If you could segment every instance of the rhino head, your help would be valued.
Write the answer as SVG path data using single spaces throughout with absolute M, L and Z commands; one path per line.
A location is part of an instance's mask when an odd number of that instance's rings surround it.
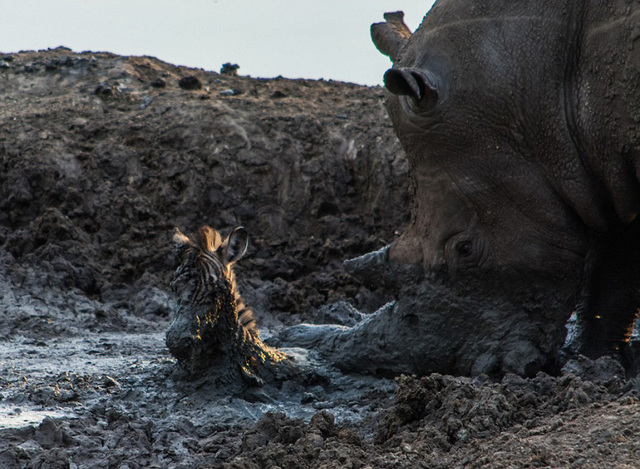
M 398 262 L 421 263 L 429 273 L 446 281 L 463 277 L 484 277 L 494 271 L 529 272 L 537 276 L 578 279 L 587 249 L 586 230 L 578 214 L 567 201 L 574 197 L 570 187 L 559 186 L 541 162 L 559 155 L 576 154 L 566 122 L 563 96 L 546 84 L 563 78 L 564 68 L 558 69 L 552 57 L 546 57 L 534 43 L 525 49 L 513 47 L 522 28 L 536 24 L 536 19 L 512 19 L 471 18 L 465 21 L 452 21 L 447 10 L 438 13 L 438 2 L 415 35 L 407 36 L 408 28 L 397 28 L 398 14 L 372 26 L 373 42 L 393 59 L 393 67 L 384 74 L 389 114 L 409 160 L 412 179 L 413 201 L 411 225 L 391 248 L 390 258 Z
M 523 314 L 524 319 L 559 331 L 542 349 L 554 356 L 564 340 L 566 322 L 578 301 L 581 277 L 589 247 L 588 226 L 604 225 L 595 191 L 581 166 L 567 108 L 570 99 L 567 89 L 567 46 L 557 47 L 567 39 L 566 29 L 545 19 L 537 6 L 499 9 L 498 16 L 465 2 L 437 2 L 416 33 L 409 35 L 400 12 L 385 15 L 386 22 L 372 25 L 372 37 L 379 50 L 390 57 L 394 66 L 384 74 L 388 112 L 409 161 L 413 204 L 411 223 L 389 251 L 390 261 L 422 265 L 431 281 L 435 280 L 470 297 L 482 298 L 504 309 L 504 315 Z M 533 34 L 546 31 L 546 40 L 523 39 L 523 30 Z
M 394 66 L 384 74 L 389 115 L 408 158 L 412 180 L 412 223 L 389 249 L 391 261 L 422 265 L 431 279 L 437 279 L 455 289 L 464 288 L 466 297 L 503 298 L 508 290 L 521 292 L 510 299 L 509 310 L 524 312 L 533 322 L 538 320 L 527 297 L 549 299 L 542 323 L 553 324 L 561 331 L 571 311 L 578 309 L 577 350 L 594 357 L 624 350 L 640 307 L 640 224 L 640 153 L 637 146 L 638 120 L 634 117 L 640 98 L 637 88 L 629 84 L 640 79 L 637 53 L 626 47 L 627 36 L 607 24 L 631 24 L 638 9 L 607 13 L 602 7 L 564 0 L 543 5 L 532 2 L 438 0 L 413 35 L 404 23 L 401 11 L 385 15 L 386 22 L 371 25 L 372 38 L 378 49 L 392 60 Z M 625 59 L 611 67 L 606 57 L 617 55 Z M 549 350 L 556 350 L 562 344 L 557 337 Z
M 630 83 L 640 82 L 640 65 L 618 74 L 593 75 L 593 71 L 602 69 L 603 44 L 611 44 L 610 56 L 626 36 L 603 42 L 601 35 L 589 36 L 583 32 L 603 18 L 604 11 L 584 11 L 584 2 L 565 0 L 537 2 L 502 0 L 438 0 L 412 35 L 400 12 L 385 14 L 386 22 L 373 25 L 371 31 L 375 46 L 394 63 L 384 75 L 388 113 L 408 159 L 410 174 L 411 222 L 388 249 L 352 262 L 353 271 L 371 283 L 381 279 L 393 288 L 398 300 L 351 329 L 301 328 L 286 333 L 295 343 L 324 350 L 342 369 L 390 373 L 527 374 L 553 370 L 567 335 L 566 324 L 573 311 L 578 311 L 577 349 L 594 357 L 618 351 L 628 338 L 640 303 L 640 221 L 633 221 L 640 208 L 640 151 L 631 152 L 640 132 L 633 117 L 640 95 Z M 597 100 L 617 81 L 625 85 L 630 110 Z M 633 130 L 625 142 L 618 126 L 620 121 Z M 619 28 L 598 28 L 598 34 L 618 34 Z M 602 115 L 613 117 L 601 123 L 597 118 Z

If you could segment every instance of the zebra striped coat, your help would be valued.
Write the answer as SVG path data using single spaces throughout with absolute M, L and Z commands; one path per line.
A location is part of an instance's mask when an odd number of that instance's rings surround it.
M 284 355 L 267 346 L 260 340 L 253 311 L 244 304 L 238 292 L 233 266 L 246 252 L 248 244 L 248 235 L 244 227 L 237 227 L 223 240 L 219 232 L 208 226 L 202 226 L 193 236 L 186 236 L 176 228 L 173 237 L 179 264 L 171 282 L 171 287 L 178 300 L 178 310 L 167 333 L 166 342 L 171 353 L 191 372 L 220 368 L 239 369 L 242 376 L 250 381 L 260 382 L 259 372 L 262 366 L 282 360 Z

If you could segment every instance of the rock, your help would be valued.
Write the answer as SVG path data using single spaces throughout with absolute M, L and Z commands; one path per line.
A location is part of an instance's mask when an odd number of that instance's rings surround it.
M 67 55 L 61 55 L 57 60 L 57 65 L 60 66 L 64 67 L 65 66 L 69 67 L 74 65 L 74 63 L 72 59 Z
M 35 434 L 35 439 L 40 446 L 49 449 L 49 448 L 61 446 L 65 438 L 64 432 L 63 432 L 52 418 L 46 417 L 43 421 L 37 428 Z
M 143 102 L 140 106 L 140 109 L 146 109 L 153 101 L 153 100 L 150 96 L 146 96 L 143 98 Z
M 153 81 L 150 82 L 150 86 L 156 88 L 165 88 L 166 86 L 166 81 L 164 78 L 160 77 L 156 77 Z
M 114 92 L 114 88 L 113 87 L 106 84 L 107 83 L 102 83 L 95 88 L 94 93 L 96 95 L 102 98 L 107 98 L 113 96 Z
M 56 448 L 49 451 L 43 451 L 30 461 L 30 462 L 26 469 L 71 469 L 71 466 L 69 462 L 69 456 L 64 449 Z
M 104 379 L 104 385 L 107 387 L 120 387 L 121 385 L 118 381 L 113 378 L 109 376 L 105 376 Z
M 189 75 L 191 76 L 186 76 L 181 78 L 178 82 L 179 87 L 186 90 L 198 90 L 202 89 L 203 85 L 199 78 L 193 75 Z
M 221 68 L 220 73 L 233 76 L 237 76 L 237 72 L 240 67 L 239 65 L 230 63 L 225 63 Z
M 236 96 L 242 94 L 242 91 L 235 89 L 227 89 L 219 92 L 219 95 L 222 96 Z
M 564 376 L 569 374 L 578 376 L 584 380 L 599 382 L 609 382 L 613 380 L 619 380 L 624 378 L 626 374 L 625 370 L 619 360 L 611 356 L 604 356 L 594 360 L 581 355 L 573 359 L 568 360 L 566 364 L 562 368 L 561 372 Z

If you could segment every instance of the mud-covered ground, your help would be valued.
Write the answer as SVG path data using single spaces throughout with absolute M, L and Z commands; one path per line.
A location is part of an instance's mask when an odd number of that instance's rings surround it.
M 186 381 L 164 346 L 164 336 L 173 306 L 168 286 L 174 263 L 169 238 L 175 225 L 188 232 L 206 223 L 226 231 L 243 224 L 252 236 L 249 252 L 237 268 L 238 283 L 247 303 L 255 309 L 263 338 L 289 324 L 343 320 L 330 305 L 345 301 L 367 314 L 393 299 L 393 292 L 376 290 L 344 271 L 342 261 L 388 245 L 407 220 L 407 165 L 384 111 L 383 90 L 335 82 L 239 77 L 171 66 L 152 58 L 128 58 L 102 53 L 79 53 L 57 50 L 0 55 L 0 467 L 60 468 L 213 467 L 351 468 L 442 467 L 640 467 L 640 423 L 637 379 L 625 379 L 623 370 L 612 360 L 570 363 L 561 376 L 524 379 L 509 375 L 500 382 L 438 375 L 389 379 L 340 374 L 325 366 L 305 385 L 293 382 L 232 396 L 205 379 Z M 292 351 L 301 360 L 307 360 L 303 351 Z

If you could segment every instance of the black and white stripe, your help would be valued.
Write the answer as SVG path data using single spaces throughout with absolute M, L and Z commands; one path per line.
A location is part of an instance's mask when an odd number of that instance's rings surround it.
M 256 323 L 253 311 L 246 305 L 238 293 L 233 266 L 245 253 L 247 240 L 246 231 L 241 227 L 237 228 L 223 241 L 218 231 L 208 226 L 203 226 L 194 235 L 187 237 L 176 229 L 173 238 L 177 248 L 181 263 L 174 275 L 172 286 L 175 290 L 182 290 L 182 297 L 184 301 L 187 294 L 189 303 L 194 306 L 208 305 L 213 309 L 218 302 L 219 296 L 223 294 L 231 294 L 234 301 L 234 314 L 239 327 L 237 333 L 240 339 L 247 339 L 246 334 L 257 335 Z

